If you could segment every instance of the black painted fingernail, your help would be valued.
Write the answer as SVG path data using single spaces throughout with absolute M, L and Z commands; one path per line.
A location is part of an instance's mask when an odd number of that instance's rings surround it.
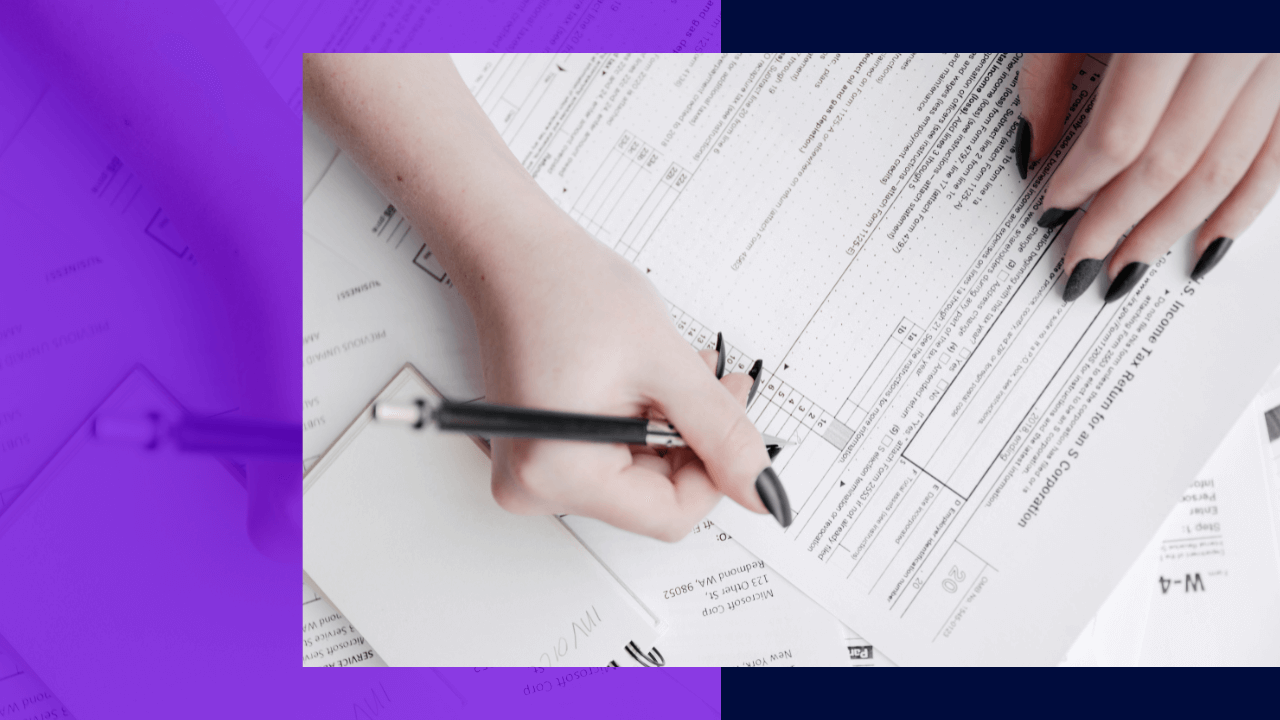
M 1050 208 L 1043 213 L 1037 224 L 1043 228 L 1054 228 L 1067 222 L 1073 216 L 1076 211 L 1075 209 L 1067 210 L 1056 208 Z
M 788 498 L 779 478 L 773 468 L 769 466 L 760 473 L 755 484 L 756 489 L 762 501 L 768 510 L 785 529 L 792 523 L 792 516 Z
M 725 353 L 722 333 L 717 332 L 717 337 L 716 350 L 718 354 L 715 375 L 717 379 L 723 378 L 725 363 Z
M 1031 148 L 1031 125 L 1025 118 L 1020 116 L 1016 135 L 1015 150 L 1015 156 L 1018 171 L 1022 179 L 1026 180 Z
M 781 452 L 782 448 L 780 445 L 774 444 L 770 444 L 766 446 L 771 462 Z
M 760 377 L 763 360 L 758 358 L 751 368 L 748 374 L 753 380 L 753 384 L 750 389 L 746 405 L 749 406 L 754 398 L 760 382 Z
M 1085 259 L 1078 262 L 1071 274 L 1066 284 L 1063 295 L 1065 301 L 1071 302 L 1079 298 L 1091 285 L 1103 267 L 1103 261 L 1099 259 Z
M 1129 293 L 1149 268 L 1148 264 L 1140 262 L 1132 262 L 1125 266 L 1112 282 L 1105 296 L 1105 301 L 1109 303 Z
M 1207 247 L 1191 273 L 1191 278 L 1198 281 L 1219 263 L 1233 243 L 1233 239 L 1226 237 L 1219 237 Z

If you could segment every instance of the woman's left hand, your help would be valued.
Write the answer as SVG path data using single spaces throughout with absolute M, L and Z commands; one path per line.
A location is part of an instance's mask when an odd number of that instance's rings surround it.
M 1066 253 L 1064 270 L 1071 274 L 1064 296 L 1071 301 L 1083 293 L 1103 267 L 1102 260 L 1127 232 L 1106 268 L 1111 281 L 1106 300 L 1119 299 L 1136 285 L 1151 263 L 1165 253 L 1176 240 L 1203 222 L 1193 249 L 1197 262 L 1190 276 L 1197 280 L 1212 268 L 1265 207 L 1280 184 L 1280 54 L 1113 55 L 1100 86 L 1087 128 L 1061 163 L 1046 191 L 1040 223 L 1044 228 L 1060 224 L 1096 193 L 1087 213 L 1076 228 Z M 1017 160 L 1024 177 L 1028 162 L 1050 154 L 1060 137 L 1083 54 L 1033 54 L 1024 59 L 1019 86 L 1024 122 L 1020 124 Z

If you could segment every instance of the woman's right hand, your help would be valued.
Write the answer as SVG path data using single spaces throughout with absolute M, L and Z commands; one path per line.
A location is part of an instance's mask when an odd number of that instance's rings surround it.
M 705 360 L 679 336 L 656 289 L 635 267 L 595 240 L 552 201 L 509 150 L 445 55 L 304 55 L 304 78 L 307 110 L 422 233 L 474 314 L 480 341 L 487 401 L 533 408 L 609 415 L 666 417 L 678 430 L 691 448 L 660 453 L 651 449 L 568 441 L 497 439 L 493 442 L 493 494 L 509 511 L 531 514 L 567 513 L 594 517 L 624 529 L 667 540 L 683 538 L 724 494 L 755 513 L 773 512 L 784 526 L 790 523 L 790 509 L 761 437 L 743 410 L 751 380 L 740 373 L 718 381 Z
M 525 514 L 564 513 L 594 517 L 618 527 L 668 541 L 680 540 L 725 495 L 757 514 L 769 511 L 761 495 L 771 499 L 775 516 L 785 525 L 790 522 L 789 508 L 760 435 L 743 410 L 753 382 L 746 374 L 730 374 L 717 382 L 714 351 L 696 352 L 678 333 L 657 290 L 637 268 L 592 238 L 530 183 L 530 194 L 518 200 L 509 195 L 502 200 L 513 225 L 488 226 L 484 232 L 503 233 L 504 259 L 453 281 L 463 283 L 480 337 L 487 401 L 518 406 L 599 414 L 665 418 L 675 425 L 691 448 L 660 452 L 650 448 L 562 441 L 495 438 L 492 444 L 494 497 L 508 511 Z

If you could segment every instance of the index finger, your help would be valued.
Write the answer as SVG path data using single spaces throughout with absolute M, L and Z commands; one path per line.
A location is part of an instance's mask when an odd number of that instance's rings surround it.
M 1144 150 L 1191 60 L 1191 54 L 1126 54 L 1115 56 L 1101 84 L 1088 125 L 1051 180 L 1043 201 L 1045 212 L 1040 221 L 1041 227 L 1051 227 L 1065 221 L 1073 210 L 1127 168 Z

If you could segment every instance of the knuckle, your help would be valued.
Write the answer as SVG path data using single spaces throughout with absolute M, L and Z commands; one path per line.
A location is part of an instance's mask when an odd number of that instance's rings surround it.
M 1268 142 L 1267 146 L 1255 161 L 1259 165 L 1258 169 L 1259 175 L 1272 181 L 1280 179 L 1280 140 Z
M 752 463 L 753 449 L 762 450 L 759 433 L 744 413 L 740 413 L 722 437 L 716 448 L 717 456 L 722 459 L 722 468 L 730 477 L 726 479 L 739 479 L 750 473 L 755 469 Z
M 516 485 L 508 478 L 495 471 L 491 484 L 491 492 L 496 502 L 502 509 L 515 514 L 522 514 L 527 505 L 525 498 Z
M 1160 187 L 1171 187 L 1185 176 L 1187 169 L 1187 164 L 1183 153 L 1174 148 L 1165 147 L 1151 149 L 1143 158 L 1141 172 L 1150 184 Z
M 535 462 L 529 459 L 521 459 L 511 464 L 508 473 L 513 485 L 528 494 L 547 499 L 551 488 L 551 476 L 546 471 L 542 463 Z
M 1142 136 L 1128 123 L 1109 123 L 1098 128 L 1098 135 L 1096 141 L 1098 151 L 1105 158 L 1118 166 L 1123 167 L 1127 166 L 1134 161 L 1141 149 L 1143 140 Z
M 1244 165 L 1241 158 L 1231 157 L 1214 157 L 1206 159 L 1200 170 L 1201 181 L 1207 190 L 1219 194 L 1223 194 L 1237 183 Z

